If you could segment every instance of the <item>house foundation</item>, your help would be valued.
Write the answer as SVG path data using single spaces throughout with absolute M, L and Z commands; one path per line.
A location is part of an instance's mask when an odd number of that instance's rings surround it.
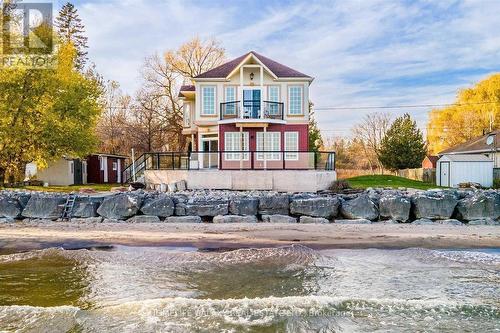
M 154 186 L 176 182 L 184 180 L 189 190 L 209 189 L 228 190 L 269 190 L 281 192 L 315 192 L 328 189 L 336 179 L 336 172 L 332 170 L 257 170 L 253 171 L 249 170 L 146 170 L 144 175 L 147 186 Z

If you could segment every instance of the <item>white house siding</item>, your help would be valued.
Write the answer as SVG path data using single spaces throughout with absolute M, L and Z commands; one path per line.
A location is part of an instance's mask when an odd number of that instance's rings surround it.
M 485 187 L 491 187 L 493 184 L 493 162 L 489 160 L 483 155 L 444 155 L 437 161 L 436 176 L 436 184 L 440 186 L 446 186 L 445 180 L 442 177 L 442 162 L 449 162 L 449 178 L 451 187 L 458 187 L 458 184 L 462 183 L 471 182 L 478 183 Z
M 289 120 L 295 122 L 307 122 L 309 115 L 309 81 L 305 80 L 290 80 L 282 79 L 276 80 L 264 69 L 263 91 L 261 93 L 262 100 L 268 100 L 268 86 L 280 86 L 280 102 L 284 103 L 284 116 L 285 120 Z M 236 86 L 236 100 L 240 100 L 240 73 L 239 68 L 234 75 L 227 80 L 216 79 L 199 81 L 195 82 L 195 86 L 197 97 L 195 100 L 195 120 L 202 121 L 212 121 L 217 122 L 220 112 L 220 103 L 225 102 L 224 88 L 229 85 Z M 288 117 L 288 87 L 294 85 L 299 85 L 303 86 L 303 116 L 296 116 Z M 216 114 L 213 116 L 205 116 L 201 115 L 201 102 L 202 104 L 201 92 L 202 86 L 216 86 Z M 260 87 L 260 68 L 243 68 L 243 86 L 250 86 L 253 81 L 253 87 Z M 250 73 L 254 72 L 254 79 L 250 82 Z
M 52 185 L 66 186 L 74 184 L 74 175 L 71 171 L 71 165 L 72 161 L 69 161 L 65 159 L 61 159 L 57 161 L 50 163 L 48 167 L 44 169 L 39 169 L 36 175 L 36 179 Z

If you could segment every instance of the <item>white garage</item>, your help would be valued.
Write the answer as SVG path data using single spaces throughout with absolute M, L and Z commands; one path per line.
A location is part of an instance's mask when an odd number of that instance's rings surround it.
M 487 156 L 480 154 L 447 154 L 440 157 L 436 166 L 436 184 L 440 186 L 451 187 L 458 187 L 458 184 L 470 182 L 477 183 L 484 187 L 491 187 L 493 184 L 493 161 Z

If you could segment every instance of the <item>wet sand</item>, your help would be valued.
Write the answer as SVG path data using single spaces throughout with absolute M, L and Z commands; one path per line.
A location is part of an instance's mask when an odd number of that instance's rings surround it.
M 334 248 L 404 248 L 411 247 L 434 248 L 479 248 L 500 247 L 500 226 L 463 226 L 392 224 L 377 223 L 368 225 L 358 224 L 352 225 L 328 224 L 215 224 L 208 223 L 198 224 L 171 224 L 163 223 L 141 224 L 113 223 L 95 223 L 45 222 L 20 222 L 12 224 L 0 224 L 0 251 L 4 253 L 22 250 L 27 250 L 51 247 L 76 248 L 94 246 L 126 245 L 131 246 L 189 246 L 206 249 L 217 248 L 270 247 L 297 244 L 301 244 L 315 249 Z

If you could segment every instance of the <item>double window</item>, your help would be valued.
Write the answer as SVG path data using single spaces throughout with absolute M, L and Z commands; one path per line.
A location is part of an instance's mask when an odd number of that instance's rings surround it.
M 224 137 L 224 144 L 226 153 L 225 154 L 225 160 L 229 161 L 242 160 L 248 160 L 248 153 L 242 153 L 242 151 L 248 151 L 249 143 L 249 137 L 248 132 L 225 132 Z M 229 152 L 234 151 L 234 154 Z
M 202 115 L 215 115 L 216 113 L 216 104 L 215 106 L 216 98 L 216 87 L 214 86 L 202 86 L 201 90 L 202 92 Z
M 280 132 L 257 132 L 257 160 L 280 160 L 280 154 L 279 152 L 281 148 L 281 139 Z
M 289 86 L 288 89 L 288 113 L 291 115 L 302 115 L 303 113 L 303 86 Z

